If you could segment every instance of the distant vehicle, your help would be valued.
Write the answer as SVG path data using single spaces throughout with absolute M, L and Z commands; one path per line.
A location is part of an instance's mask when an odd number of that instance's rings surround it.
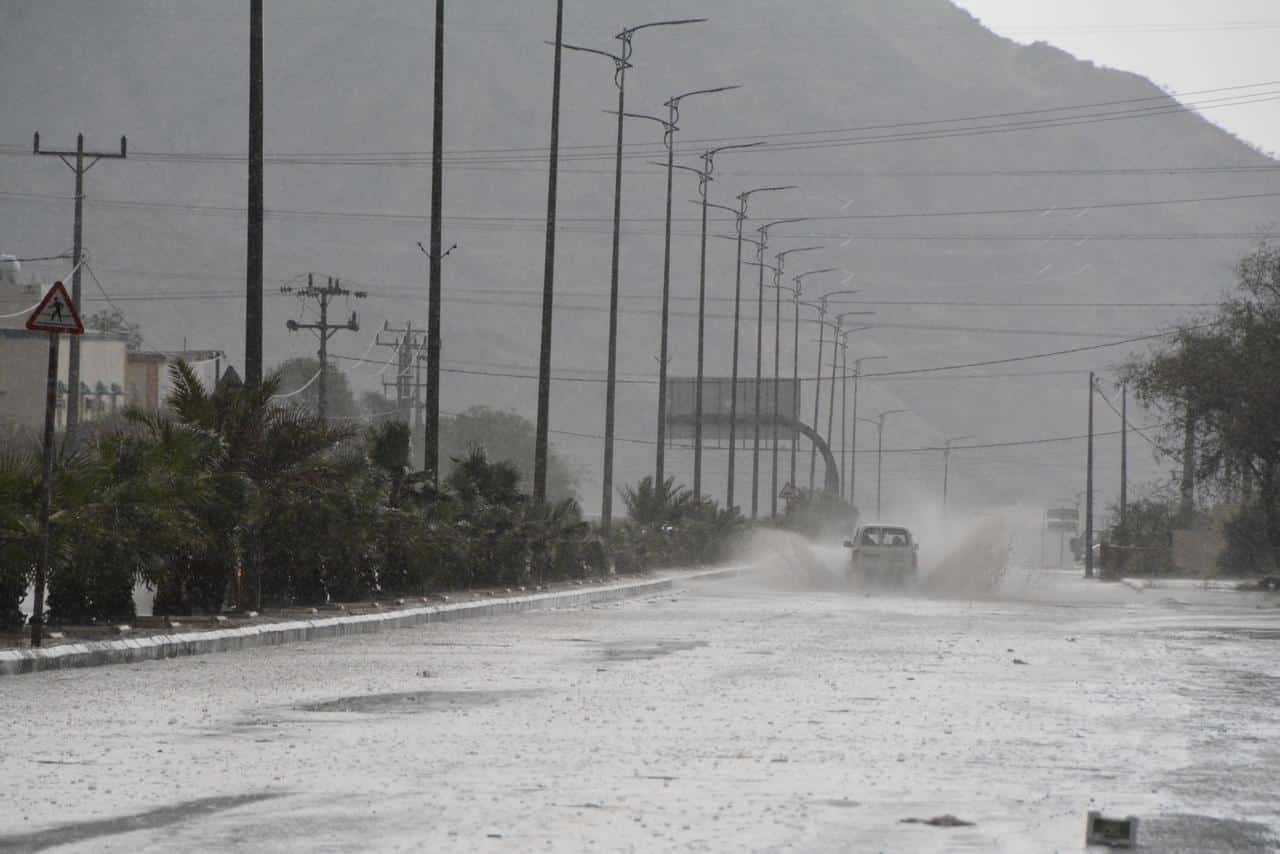
M 907 527 L 874 523 L 859 525 L 850 539 L 845 540 L 844 545 L 851 550 L 849 573 L 850 581 L 860 580 L 867 585 L 907 587 L 915 585 L 918 573 L 918 544 Z

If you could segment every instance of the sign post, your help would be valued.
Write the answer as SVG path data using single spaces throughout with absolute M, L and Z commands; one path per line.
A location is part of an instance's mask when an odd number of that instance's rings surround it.
M 60 280 L 54 284 L 25 324 L 28 330 L 48 332 L 49 344 L 45 421 L 43 440 L 43 462 L 40 513 L 40 551 L 36 569 L 33 607 L 31 619 L 31 647 L 41 647 L 46 587 L 50 549 L 49 519 L 50 519 L 58 374 L 59 334 L 80 335 L 85 331 L 77 311 Z

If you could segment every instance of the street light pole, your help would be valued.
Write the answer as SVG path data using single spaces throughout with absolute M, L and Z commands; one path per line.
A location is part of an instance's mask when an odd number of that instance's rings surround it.
M 878 431 L 877 470 L 877 518 L 882 520 L 882 471 L 883 449 L 883 432 L 886 420 L 891 415 L 906 412 L 905 408 L 880 412 L 876 420 Z
M 674 138 L 678 127 L 681 100 L 692 96 L 730 91 L 741 87 L 734 85 L 689 91 L 671 98 L 664 104 L 668 109 L 668 118 L 665 123 L 664 141 L 667 151 L 667 186 L 665 220 L 663 282 L 661 316 L 661 335 L 659 359 L 658 418 L 655 470 L 655 487 L 661 490 L 665 477 L 666 410 L 669 332 L 672 202 L 674 167 Z
M 794 277 L 793 300 L 794 306 L 793 333 L 793 410 L 798 417 L 800 406 L 800 390 L 798 365 L 799 355 L 799 331 L 800 323 L 799 310 L 801 305 L 817 308 L 816 304 L 802 301 L 803 282 L 807 277 L 834 272 L 834 267 L 801 272 Z M 797 426 L 793 423 L 790 456 L 790 484 L 795 489 L 799 433 Z
M 820 404 L 822 380 L 823 356 L 825 343 L 824 338 L 829 300 L 836 296 L 858 294 L 860 290 L 853 289 L 831 292 L 819 297 L 819 326 L 820 332 L 817 368 L 815 374 L 815 394 L 813 424 L 813 429 L 817 432 L 820 413 Z M 812 446 L 810 457 L 809 488 L 812 493 L 815 486 L 816 458 L 816 446 Z
M 756 243 L 757 261 L 752 263 L 759 268 L 759 278 L 757 303 L 756 354 L 753 412 L 753 438 L 751 502 L 751 518 L 754 522 L 758 517 L 759 489 L 760 422 L 761 414 L 761 399 L 763 352 L 764 272 L 765 267 L 764 256 L 767 245 L 767 231 L 760 231 L 760 240 Z
M 739 208 L 736 213 L 737 264 L 735 278 L 734 311 L 732 342 L 732 358 L 730 428 L 729 444 L 730 450 L 728 465 L 727 496 L 726 507 L 732 509 L 735 505 L 735 475 L 736 455 L 737 399 L 739 371 L 741 296 L 742 274 L 742 245 L 744 241 L 743 228 L 744 222 L 748 217 L 748 208 L 750 197 L 756 193 L 784 191 L 797 188 L 793 185 L 752 188 L 738 195 Z
M 714 159 L 716 154 L 726 151 L 753 148 L 763 144 L 758 142 L 725 146 L 705 151 L 701 156 L 704 165 L 702 169 L 678 165 L 674 168 L 691 172 L 699 177 L 699 203 L 701 210 L 700 254 L 697 338 L 697 357 L 695 387 L 695 423 L 693 493 L 698 500 L 702 501 L 702 466 L 704 379 L 707 246 L 707 231 L 708 209 L 713 206 L 724 208 L 709 201 L 709 185 L 714 176 Z
M 759 270 L 757 313 L 757 336 L 755 386 L 754 422 L 752 478 L 752 520 L 756 519 L 758 515 L 761 398 L 762 391 L 764 298 L 765 285 L 764 280 L 764 270 L 767 265 L 764 259 L 767 246 L 769 230 L 775 226 L 803 222 L 807 219 L 802 217 L 778 220 L 761 225 L 757 230 L 759 241 L 756 245 L 757 251 L 757 261 L 753 263 Z M 776 496 L 774 497 L 774 507 L 776 512 Z
M 855 489 L 857 458 L 857 422 L 862 419 L 858 418 L 858 405 L 859 381 L 861 374 L 861 366 L 864 361 L 885 360 L 887 356 L 868 356 L 855 359 L 854 378 L 853 410 L 851 423 L 852 433 L 850 442 L 851 450 L 849 485 L 849 501 L 856 509 L 856 496 Z
M 785 250 L 775 255 L 776 266 L 772 269 L 774 273 L 775 305 L 774 380 L 773 385 L 773 431 L 771 516 L 777 516 L 778 480 L 778 445 L 780 440 L 778 422 L 780 402 L 780 361 L 781 293 L 785 287 L 781 282 L 786 257 L 792 254 L 815 251 L 825 248 L 821 246 L 811 246 Z M 793 444 L 796 438 L 796 432 L 793 426 Z M 798 414 L 793 407 L 792 419 Z M 793 390 L 793 404 L 796 403 L 796 395 Z
M 675 26 L 705 22 L 706 18 L 697 18 L 651 22 L 623 29 L 616 37 L 622 44 L 620 54 L 567 44 L 561 45 L 564 49 L 603 56 L 613 61 L 615 69 L 614 79 L 618 94 L 613 217 L 613 230 L 610 287 L 609 340 L 608 344 L 601 525 L 602 533 L 607 540 L 610 536 L 612 515 L 617 359 L 617 345 L 620 271 L 620 237 L 625 113 L 626 71 L 633 66 L 630 61 L 633 51 L 633 37 L 639 31 L 650 28 Z

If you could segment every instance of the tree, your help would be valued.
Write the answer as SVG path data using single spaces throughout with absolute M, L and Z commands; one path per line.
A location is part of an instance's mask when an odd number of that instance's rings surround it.
M 507 461 L 513 464 L 519 472 L 521 481 L 528 484 L 532 481 L 535 429 L 533 422 L 517 414 L 477 405 L 454 417 L 441 419 L 441 457 L 447 461 L 444 467 L 446 478 L 452 465 L 457 465 L 459 460 L 466 460 L 471 450 L 478 447 L 483 448 L 489 460 Z M 566 462 L 552 448 L 548 458 L 548 500 L 553 504 L 575 496 L 576 479 Z
M 659 526 L 678 522 L 691 511 L 696 501 L 691 491 L 683 487 L 676 487 L 674 477 L 667 477 L 660 487 L 655 487 L 653 476 L 645 476 L 635 487 L 625 486 L 622 491 L 623 499 L 631 521 L 642 526 Z
M 320 366 L 318 358 L 300 357 L 287 360 L 277 368 L 276 373 L 279 380 L 279 393 L 287 396 L 280 399 L 313 415 L 319 412 L 320 379 L 316 376 Z M 362 414 L 344 372 L 331 363 L 325 373 L 328 417 L 350 419 Z
M 296 407 L 281 407 L 273 403 L 281 384 L 277 373 L 253 388 L 224 383 L 209 392 L 188 365 L 180 360 L 171 369 L 173 388 L 167 404 L 179 424 L 215 435 L 220 446 L 213 462 L 214 496 L 197 509 L 210 531 L 209 547 L 193 550 L 172 574 L 177 583 L 157 597 L 157 606 L 183 611 L 196 607 L 215 614 L 222 606 L 239 562 L 244 568 L 255 598 L 259 598 L 269 556 L 279 557 L 279 522 L 286 510 L 333 496 L 324 490 L 345 488 L 351 471 L 346 460 L 332 461 L 341 471 L 325 470 L 328 455 L 354 434 L 350 428 L 331 425 Z M 334 526 L 338 513 L 308 517 L 309 526 L 293 529 L 290 541 L 318 549 L 323 544 L 340 544 L 341 529 Z M 340 496 L 348 507 L 353 505 L 347 496 Z
M 1258 509 L 1270 546 L 1272 567 L 1280 563 L 1280 381 L 1280 273 L 1280 248 L 1263 245 L 1239 263 L 1237 270 L 1238 288 L 1208 318 L 1178 330 L 1167 343 L 1149 355 L 1129 361 L 1123 374 L 1144 404 L 1167 416 L 1162 446 L 1171 456 L 1184 457 L 1184 425 L 1194 425 L 1187 447 L 1192 453 L 1200 479 L 1212 478 L 1221 484 L 1237 484 L 1243 478 L 1256 484 Z
M 98 311 L 84 318 L 85 328 L 99 332 L 123 334 L 127 339 L 127 350 L 136 351 L 141 349 L 143 342 L 140 325 L 129 320 L 125 314 L 120 309 L 114 307 Z

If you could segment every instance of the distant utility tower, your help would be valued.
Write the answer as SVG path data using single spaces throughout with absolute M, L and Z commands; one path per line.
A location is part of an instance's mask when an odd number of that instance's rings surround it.
M 359 331 L 357 314 L 353 311 L 349 320 L 342 323 L 330 324 L 328 317 L 330 302 L 337 297 L 363 299 L 368 295 L 363 291 L 353 291 L 343 288 L 339 280 L 329 277 L 325 286 L 315 286 L 313 274 L 308 274 L 308 282 L 305 288 L 282 287 L 280 293 L 297 295 L 300 300 L 312 299 L 318 301 L 320 312 L 319 323 L 301 323 L 291 319 L 286 325 L 290 332 L 306 329 L 315 331 L 319 339 L 319 360 L 320 364 L 318 410 L 319 416 L 324 419 L 327 414 L 327 377 L 328 373 L 327 346 L 329 338 L 339 331 Z
M 405 327 L 397 328 L 385 324 L 377 339 L 378 346 L 393 348 L 396 358 L 396 372 L 394 381 L 383 380 L 384 393 L 394 386 L 397 416 L 408 424 L 413 413 L 420 415 L 425 402 L 421 398 L 424 385 L 421 378 L 421 361 L 429 355 L 424 352 L 426 345 L 426 330 L 415 328 L 407 321 Z

